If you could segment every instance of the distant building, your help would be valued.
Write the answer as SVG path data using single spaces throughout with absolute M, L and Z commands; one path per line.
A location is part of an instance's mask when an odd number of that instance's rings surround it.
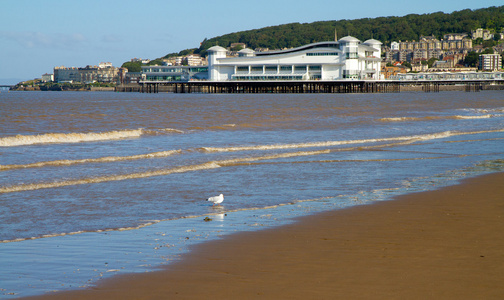
M 483 28 L 479 28 L 471 32 L 472 38 L 473 39 L 481 38 L 484 40 L 488 40 L 493 38 L 493 36 L 490 31 L 491 30 L 481 29 Z
M 400 44 L 397 42 L 392 42 L 390 48 L 390 50 L 395 51 L 399 51 L 400 49 Z
M 54 81 L 59 83 L 66 82 L 75 82 L 90 83 L 94 82 L 111 83 L 119 81 L 119 68 L 113 67 L 111 63 L 100 63 L 99 66 L 88 66 L 81 68 L 72 67 L 68 68 L 63 66 L 57 67 L 54 68 Z
M 413 59 L 414 61 L 427 60 L 428 58 L 428 51 L 424 49 L 416 49 L 413 53 Z
M 402 74 L 406 74 L 408 71 L 408 69 L 403 66 L 399 66 L 384 66 L 381 71 L 384 78 L 387 79 L 402 73 Z
M 412 66 L 411 71 L 416 72 L 425 72 L 429 68 L 427 64 L 423 64 L 420 62 L 412 64 Z
M 502 67 L 502 59 L 500 54 L 484 54 L 479 56 L 479 70 L 488 71 L 496 71 L 501 69 Z
M 150 59 L 132 58 L 134 59 L 131 59 L 131 62 L 141 62 L 142 64 L 146 64 L 150 63 Z
M 414 62 L 420 60 L 434 58 L 440 58 L 445 51 L 457 51 L 467 53 L 468 49 L 472 49 L 472 40 L 464 33 L 459 34 L 449 34 L 445 35 L 443 40 L 439 40 L 433 36 L 422 36 L 419 41 L 408 41 L 392 42 L 389 51 L 385 52 L 386 61 L 390 62 L 394 59 L 397 61 L 403 61 Z M 397 46 L 399 46 L 399 52 L 396 51 Z
M 188 66 L 199 66 L 204 65 L 206 64 L 206 60 L 199 55 L 197 54 L 190 54 L 192 55 L 187 55 L 184 59 Z
M 231 49 L 237 48 L 238 47 L 241 51 L 241 49 L 245 49 L 246 48 L 246 44 L 244 43 L 231 43 L 230 48 Z
M 79 68 L 80 82 L 85 83 L 94 83 L 92 82 L 108 83 L 119 82 L 119 68 L 112 67 L 112 63 L 102 63 L 98 66 L 87 66 L 83 68 Z
M 80 82 L 80 77 L 78 68 L 74 67 L 68 67 L 60 66 L 54 68 L 54 81 L 59 83 L 70 82 L 70 83 L 75 82 Z
M 53 82 L 54 80 L 54 76 L 55 75 L 46 73 L 41 76 L 42 83 L 43 82 Z
M 167 81 L 179 81 L 202 80 L 208 80 L 208 67 L 204 66 L 142 66 L 141 80 L 144 81 L 154 82 Z
M 453 34 L 445 34 L 443 38 L 445 39 L 443 40 L 461 40 L 468 37 L 468 34 L 466 33 L 455 33 Z

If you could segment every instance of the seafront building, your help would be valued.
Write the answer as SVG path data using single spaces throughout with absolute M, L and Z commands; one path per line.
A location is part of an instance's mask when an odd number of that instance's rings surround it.
M 453 56 L 459 54 L 463 57 L 473 48 L 472 39 L 469 38 L 467 34 L 463 33 L 464 34 L 446 34 L 442 40 L 438 40 L 433 36 L 422 36 L 419 41 L 406 41 L 392 42 L 389 48 L 385 50 L 385 59 L 387 62 L 400 61 L 404 62 L 405 61 L 413 63 L 432 58 L 438 59 L 442 59 L 447 56 Z M 459 62 L 461 60 L 457 60 L 455 64 Z
M 208 67 L 154 66 L 142 66 L 143 82 L 150 82 L 202 80 L 219 81 L 261 81 L 284 80 L 288 81 L 311 80 L 377 80 L 382 79 L 381 72 L 381 42 L 373 39 L 363 42 L 351 36 L 347 36 L 337 41 L 318 42 L 295 48 L 277 51 L 259 52 L 246 48 L 238 51 L 238 57 L 227 57 L 227 49 L 219 46 L 214 46 L 208 49 Z
M 502 65 L 502 58 L 500 54 L 484 54 L 479 56 L 479 69 L 485 71 L 496 71 L 501 69 Z
M 60 83 L 68 82 L 71 83 L 75 82 L 90 83 L 96 82 L 109 83 L 117 82 L 119 79 L 119 68 L 113 67 L 111 63 L 107 62 L 108 63 L 101 63 L 97 66 L 87 66 L 82 68 L 70 67 L 66 67 L 62 66 L 54 68 L 54 81 Z

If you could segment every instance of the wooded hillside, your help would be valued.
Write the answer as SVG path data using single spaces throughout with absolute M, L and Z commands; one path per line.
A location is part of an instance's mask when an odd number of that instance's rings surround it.
M 488 29 L 495 33 L 500 32 L 504 29 L 504 6 L 472 10 L 468 9 L 447 14 L 442 12 L 418 15 L 412 14 L 400 17 L 389 17 L 367 18 L 352 20 L 324 21 L 309 23 L 294 23 L 232 33 L 204 40 L 199 48 L 186 49 L 179 52 L 167 54 L 163 58 L 178 56 L 194 53 L 205 55 L 207 49 L 215 45 L 228 47 L 233 43 L 245 43 L 250 49 L 261 48 L 278 49 L 296 47 L 315 42 L 334 40 L 335 30 L 339 38 L 351 35 L 363 41 L 372 38 L 379 40 L 386 45 L 393 41 L 419 40 L 420 36 L 428 36 L 432 35 L 441 40 L 445 34 L 454 33 L 469 33 L 478 28 Z M 139 71 L 141 63 L 127 63 L 123 66 Z
M 196 52 L 203 52 L 212 46 L 217 45 L 227 47 L 232 43 L 245 43 L 250 48 L 264 48 L 277 49 L 295 47 L 314 42 L 334 40 L 335 29 L 339 38 L 347 35 L 351 35 L 363 41 L 372 38 L 379 40 L 385 44 L 395 41 L 403 40 L 418 40 L 420 36 L 433 35 L 439 39 L 443 38 L 443 34 L 454 33 L 468 33 L 478 28 L 488 29 L 494 32 L 500 32 L 504 27 L 504 6 L 472 10 L 468 9 L 448 14 L 441 12 L 420 15 L 412 14 L 401 17 L 386 17 L 358 19 L 354 20 L 324 21 L 303 24 L 295 23 L 233 33 L 205 40 Z

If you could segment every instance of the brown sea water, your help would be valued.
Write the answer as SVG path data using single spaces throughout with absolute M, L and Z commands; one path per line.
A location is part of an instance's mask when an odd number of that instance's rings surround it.
M 53 290 L 85 287 L 104 276 L 121 272 L 138 272 L 173 259 L 193 240 L 202 241 L 235 231 L 254 230 L 287 222 L 293 216 L 386 199 L 395 194 L 434 188 L 465 177 L 502 170 L 504 147 L 504 94 L 498 90 L 475 93 L 456 92 L 373 94 L 211 94 L 166 94 L 59 92 L 0 92 L 0 242 L 0 295 L 11 297 L 31 295 Z M 222 193 L 226 196 L 220 207 L 213 207 L 204 199 Z M 213 222 L 201 221 L 209 215 Z

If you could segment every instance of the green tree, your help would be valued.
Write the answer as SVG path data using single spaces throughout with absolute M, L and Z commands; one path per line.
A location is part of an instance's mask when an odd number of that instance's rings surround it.
M 431 59 L 427 60 L 428 67 L 430 68 L 434 65 L 435 61 L 439 60 L 438 59 L 433 57 L 434 58 L 429 58 Z
M 470 51 L 464 60 L 464 64 L 469 67 L 476 67 L 479 58 L 479 54 L 473 51 L 471 53 Z
M 494 54 L 494 52 L 493 48 L 488 48 L 484 50 L 481 54 Z
M 128 70 L 128 72 L 141 72 L 141 68 L 142 64 L 141 62 L 126 62 L 122 64 L 123 69 L 124 68 L 127 68 Z

